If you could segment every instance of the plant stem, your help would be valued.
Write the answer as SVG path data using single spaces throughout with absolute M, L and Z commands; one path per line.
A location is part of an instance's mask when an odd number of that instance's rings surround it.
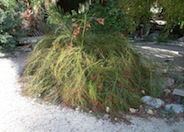
M 83 48 L 84 42 L 85 33 L 87 22 L 87 14 L 85 12 L 84 19 L 84 24 L 82 34 L 82 44 L 81 42 Z

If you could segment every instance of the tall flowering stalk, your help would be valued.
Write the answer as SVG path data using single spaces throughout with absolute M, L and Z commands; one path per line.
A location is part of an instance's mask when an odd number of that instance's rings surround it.
M 83 28 L 84 26 L 82 33 L 82 48 L 84 44 L 85 30 L 86 32 L 87 19 L 87 14 L 85 13 L 84 17 Z
M 74 29 L 73 35 L 71 41 L 73 41 L 73 39 L 77 37 L 77 36 L 81 34 L 82 39 L 81 44 L 83 48 L 84 42 L 84 40 L 86 31 L 88 31 L 91 27 L 91 25 L 87 19 L 87 13 L 85 13 L 84 16 L 85 17 L 81 20 L 77 20 L 76 18 L 72 18 L 72 26 Z M 105 19 L 103 18 L 95 18 L 95 19 L 99 24 L 104 25 L 104 23 Z

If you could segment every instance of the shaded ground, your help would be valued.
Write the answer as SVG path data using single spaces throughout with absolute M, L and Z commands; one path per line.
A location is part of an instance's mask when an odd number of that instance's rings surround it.
M 104 120 L 96 118 L 89 113 L 85 113 L 74 110 L 52 105 L 40 104 L 36 103 L 34 99 L 31 99 L 21 96 L 21 89 L 22 85 L 19 81 L 19 73 L 21 73 L 25 63 L 27 53 L 18 51 L 10 56 L 15 56 L 13 59 L 4 57 L 4 54 L 0 54 L 0 117 L 0 131 L 5 132 L 68 132 L 135 132 L 139 131 L 146 132 L 155 132 L 159 131 L 166 132 L 182 132 L 184 128 L 184 119 L 182 118 L 177 122 L 171 125 L 167 124 L 165 119 L 159 119 L 148 117 L 148 119 L 145 119 L 132 116 L 126 116 L 132 123 L 131 125 L 127 125 L 123 122 L 113 124 L 107 119 Z M 150 45 L 146 46 L 141 46 L 139 51 L 141 51 L 153 57 L 155 54 L 154 58 L 164 62 L 168 59 L 174 59 L 174 63 L 182 69 L 184 57 L 183 53 L 184 49 L 180 47 L 165 46 L 155 45 Z M 163 58 L 159 56 L 165 56 Z
M 138 47 L 138 52 L 140 52 L 145 57 L 148 59 L 152 59 L 160 63 L 163 67 L 170 66 L 170 68 L 174 69 L 175 71 L 184 72 L 184 48 L 183 46 L 173 45 L 162 45 L 156 44 L 142 43 L 142 45 L 136 45 L 137 49 Z
M 156 45 L 153 45 L 149 46 L 142 46 L 142 49 L 148 50 L 146 51 L 149 52 L 150 56 L 151 54 L 153 55 L 162 62 L 166 62 L 168 60 L 173 60 L 173 65 L 177 67 L 184 67 L 184 48 L 182 47 L 176 46 Z

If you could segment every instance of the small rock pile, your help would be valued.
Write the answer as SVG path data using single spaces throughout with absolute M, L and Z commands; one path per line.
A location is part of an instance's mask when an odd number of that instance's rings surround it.
M 165 105 L 165 110 L 166 111 L 172 111 L 177 114 L 183 113 L 184 112 L 184 108 L 183 105 L 179 104 L 166 104 L 166 106 L 164 101 L 158 98 L 156 98 L 149 96 L 145 96 L 141 98 L 142 102 L 151 107 L 149 108 L 151 109 L 148 109 L 147 113 L 153 113 L 149 110 L 153 109 L 157 109 L 161 107 Z
M 139 109 L 130 108 L 129 111 L 132 114 L 140 115 L 144 117 L 148 116 L 148 115 L 156 117 L 166 117 L 168 123 L 173 123 L 177 120 L 175 119 L 184 115 L 184 107 L 180 100 L 179 102 L 178 99 L 180 99 L 180 96 L 176 95 L 172 95 L 174 94 L 172 92 L 175 87 L 175 85 L 176 81 L 173 79 L 168 77 L 166 78 L 165 79 L 165 83 L 163 88 L 162 89 L 163 92 L 161 98 L 157 98 L 149 96 L 146 96 L 148 95 L 142 97 L 141 100 L 143 103 L 140 107 Z M 147 115 L 144 114 L 146 113 Z

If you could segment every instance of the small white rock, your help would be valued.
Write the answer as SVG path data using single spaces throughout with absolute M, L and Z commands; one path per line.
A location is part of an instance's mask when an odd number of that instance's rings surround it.
M 79 111 L 80 109 L 80 107 L 76 107 L 75 110 L 75 111 Z
M 110 112 L 110 108 L 108 107 L 106 107 L 106 112 L 109 113 Z
M 129 108 L 130 113 L 136 113 L 137 111 L 137 109 L 131 108 Z
M 163 69 L 159 72 L 163 73 L 167 73 L 167 69 Z
M 142 93 L 145 94 L 145 90 L 141 90 Z
M 153 115 L 154 114 L 153 110 L 149 109 L 145 112 L 148 114 Z
M 0 57 L 2 57 L 2 58 L 6 56 L 4 55 L 6 54 L 0 53 Z
M 31 100 L 33 101 L 31 102 L 34 102 L 38 99 L 35 98 Z
M 170 92 L 171 94 L 171 90 L 167 88 L 162 91 L 168 95 Z

